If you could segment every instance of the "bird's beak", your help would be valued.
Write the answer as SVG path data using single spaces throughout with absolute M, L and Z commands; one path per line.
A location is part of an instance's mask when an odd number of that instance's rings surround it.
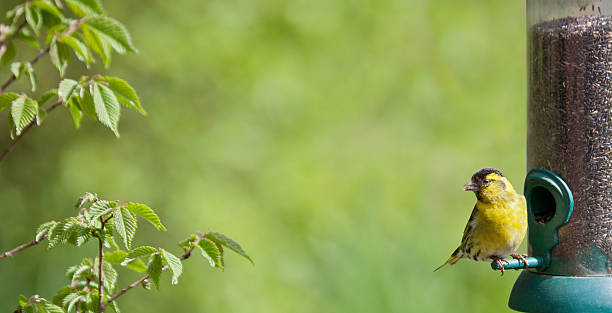
M 463 186 L 464 191 L 478 191 L 479 189 L 477 185 L 473 182 L 471 181 L 469 182 Z

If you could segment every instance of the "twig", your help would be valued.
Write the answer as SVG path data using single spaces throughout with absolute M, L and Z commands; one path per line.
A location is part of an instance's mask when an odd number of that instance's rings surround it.
M 0 164 L 5 160 L 8 155 L 14 148 L 14 147 L 20 140 L 32 127 L 36 122 L 34 119 L 30 124 L 29 124 L 22 130 L 21 134 L 16 137 L 2 153 L 0 156 Z M 62 100 L 58 97 L 58 101 L 44 110 L 48 113 L 50 112 L 62 104 Z
M 131 289 L 143 283 L 147 279 L 151 277 L 148 274 L 143 277 L 132 283 L 114 295 L 105 302 L 100 306 L 100 313 L 105 308 L 111 303 Z M 207 235 L 205 233 L 204 235 L 198 236 L 194 243 L 194 246 L 187 251 L 180 258 L 180 260 L 183 261 L 191 256 L 191 254 L 195 247 L 199 242 L 202 239 Z M 162 268 L 162 271 L 166 271 L 169 267 L 167 265 Z
M 2 57 L 8 48 L 8 47 L 11 43 L 19 34 L 21 30 L 27 23 L 25 20 L 23 23 L 19 25 L 15 32 L 7 39 L 6 40 L 2 39 L 0 49 L 0 58 L 2 58 Z
M 71 23 L 68 29 L 64 34 L 65 35 L 70 35 L 76 31 L 80 26 L 82 22 L 84 22 L 85 18 L 81 18 L 83 19 L 76 20 Z M 41 57 L 49 53 L 51 46 L 50 46 L 45 49 L 41 49 L 37 55 L 33 60 L 29 62 L 32 65 L 36 63 Z M 0 94 L 3 93 L 6 88 L 16 80 L 16 76 L 14 74 L 9 77 L 5 83 L 0 86 Z
M 98 273 L 99 279 L 98 288 L 99 292 L 98 307 L 98 313 L 102 313 L 104 309 L 102 306 L 104 294 L 104 277 L 103 273 L 104 251 L 104 239 L 101 234 L 98 236 L 99 242 Z M 101 229 L 104 229 L 105 223 L 106 222 L 101 215 L 99 219 L 101 223 Z
M 45 235 L 38 240 L 34 240 L 28 243 L 19 246 L 9 251 L 0 254 L 0 259 L 10 256 L 27 248 L 38 244 L 49 236 Z

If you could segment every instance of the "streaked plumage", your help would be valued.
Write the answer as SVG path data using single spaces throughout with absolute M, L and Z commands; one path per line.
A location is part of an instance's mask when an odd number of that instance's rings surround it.
M 477 201 L 463 233 L 463 237 L 459 246 L 452 254 L 448 260 L 434 271 L 438 270 L 447 264 L 454 264 L 462 258 L 468 258 L 478 261 L 495 261 L 501 265 L 503 274 L 503 258 L 510 255 L 515 258 L 523 259 L 523 255 L 514 254 L 523 240 L 527 230 L 527 215 L 525 197 L 516 192 L 510 182 L 500 171 L 490 168 L 484 168 L 475 173 L 463 189 L 467 191 L 473 191 L 476 195 Z

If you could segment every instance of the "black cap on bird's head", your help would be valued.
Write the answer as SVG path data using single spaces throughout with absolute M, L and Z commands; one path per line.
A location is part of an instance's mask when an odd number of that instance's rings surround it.
M 505 177 L 499 170 L 492 168 L 484 168 L 474 173 L 470 181 L 466 184 L 463 187 L 465 191 L 471 191 L 478 192 L 482 187 L 482 186 L 486 185 L 491 182 L 487 178 L 487 176 L 493 173 L 497 174 L 500 176 Z

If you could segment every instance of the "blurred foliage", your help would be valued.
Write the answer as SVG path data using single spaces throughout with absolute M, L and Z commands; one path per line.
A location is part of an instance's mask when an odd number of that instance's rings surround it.
M 75 130 L 66 111 L 51 113 L 40 128 L 32 130 L 0 168 L 1 246 L 3 251 L 31 239 L 36 226 L 46 220 L 72 215 L 72 203 L 84 191 L 94 190 L 106 198 L 146 202 L 156 209 L 171 232 L 146 234 L 163 246 L 172 246 L 193 230 L 222 229 L 244 245 L 258 264 L 254 267 L 238 258 L 228 258 L 226 272 L 211 271 L 202 258 L 185 261 L 185 271 L 197 272 L 157 294 L 138 289 L 121 299 L 123 312 L 195 311 L 200 312 L 506 312 L 507 298 L 518 272 L 512 271 L 500 278 L 487 264 L 465 261 L 436 273 L 431 272 L 456 248 L 475 199 L 460 189 L 474 171 L 485 166 L 499 167 L 521 191 L 525 164 L 525 35 L 524 4 L 519 1 L 384 0 L 338 1 L 218 0 L 132 1 L 104 0 L 106 10 L 127 26 L 140 53 L 114 58 L 112 70 L 96 63 L 94 71 L 124 78 L 136 88 L 149 115 L 125 114 L 119 140 L 91 121 Z M 36 246 L 0 263 L 0 299 L 0 311 L 11 311 L 17 294 L 51 295 L 65 281 L 61 269 L 78 262 L 81 256 L 58 249 L 43 253 Z M 52 88 L 59 74 L 51 65 L 41 64 L 37 67 L 40 91 Z M 76 63 L 67 69 L 67 76 L 79 75 L 86 70 Z M 0 7 L 4 11 L 20 1 L 4 0 Z M 9 143 L 8 132 L 0 141 L 1 148 Z M 128 272 L 118 286 L 132 282 Z M 29 87 L 25 81 L 9 90 Z M 0 68 L 2 77 L 10 75 L 6 68 Z

